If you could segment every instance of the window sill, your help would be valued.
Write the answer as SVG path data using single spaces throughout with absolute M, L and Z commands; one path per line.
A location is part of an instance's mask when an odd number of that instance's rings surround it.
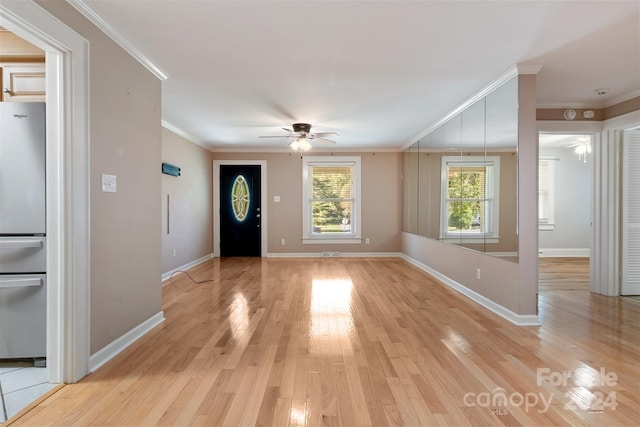
M 555 229 L 555 224 L 539 224 L 539 231 L 554 231 Z
M 493 244 L 500 243 L 500 237 L 498 236 L 485 237 L 485 236 L 472 237 L 466 236 L 459 237 L 451 237 L 441 238 L 440 240 L 444 242 L 451 243 L 474 244 L 489 243 Z
M 306 237 L 308 238 L 303 238 L 302 243 L 305 244 L 362 244 L 362 237 Z

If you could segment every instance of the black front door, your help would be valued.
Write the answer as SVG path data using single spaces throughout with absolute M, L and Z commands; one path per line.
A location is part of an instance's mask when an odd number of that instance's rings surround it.
M 261 169 L 260 165 L 220 165 L 220 249 L 222 257 L 235 256 L 261 256 L 261 185 L 260 181 Z

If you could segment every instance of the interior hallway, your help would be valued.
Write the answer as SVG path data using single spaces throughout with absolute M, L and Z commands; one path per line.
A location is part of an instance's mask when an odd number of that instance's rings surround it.
M 77 384 L 64 386 L 13 421 L 10 425 L 346 425 L 636 425 L 640 415 L 638 396 L 640 305 L 617 298 L 606 297 L 579 290 L 540 293 L 540 327 L 517 327 L 436 281 L 422 271 L 398 258 L 230 258 L 211 260 L 189 271 L 196 280 L 215 279 L 198 285 L 179 273 L 163 288 L 163 309 L 167 320 L 99 370 Z M 554 382 L 554 374 L 571 373 L 564 381 Z M 602 377 L 613 372 L 615 381 Z

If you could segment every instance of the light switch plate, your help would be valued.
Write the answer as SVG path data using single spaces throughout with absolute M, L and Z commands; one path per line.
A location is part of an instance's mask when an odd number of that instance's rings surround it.
M 275 203 L 279 203 L 280 201 L 280 196 L 274 196 L 274 198 L 273 198 Z
M 101 186 L 102 192 L 116 192 L 117 188 L 117 179 L 115 175 L 102 174 L 102 179 L 101 180 L 102 184 Z

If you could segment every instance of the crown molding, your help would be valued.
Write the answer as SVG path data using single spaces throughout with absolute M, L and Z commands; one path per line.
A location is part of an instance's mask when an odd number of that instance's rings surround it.
M 418 141 L 445 123 L 450 119 L 463 111 L 478 101 L 505 84 L 513 78 L 522 74 L 537 74 L 543 66 L 539 65 L 530 65 L 516 64 L 503 73 L 474 94 L 427 128 L 412 138 L 400 148 L 403 150 L 409 147 L 414 143 Z
M 202 141 L 198 139 L 174 125 L 162 119 L 161 125 L 166 129 L 187 140 L 188 141 L 208 150 L 211 151 L 211 147 Z
M 639 89 L 624 94 L 616 97 L 610 100 L 606 103 L 605 102 L 604 108 L 608 108 L 612 106 L 616 105 L 629 100 L 640 96 L 640 89 Z
M 144 66 L 159 79 L 163 81 L 168 79 L 169 75 L 156 65 L 138 49 L 129 42 L 103 19 L 82 0 L 67 0 L 67 2 L 121 47 Z

